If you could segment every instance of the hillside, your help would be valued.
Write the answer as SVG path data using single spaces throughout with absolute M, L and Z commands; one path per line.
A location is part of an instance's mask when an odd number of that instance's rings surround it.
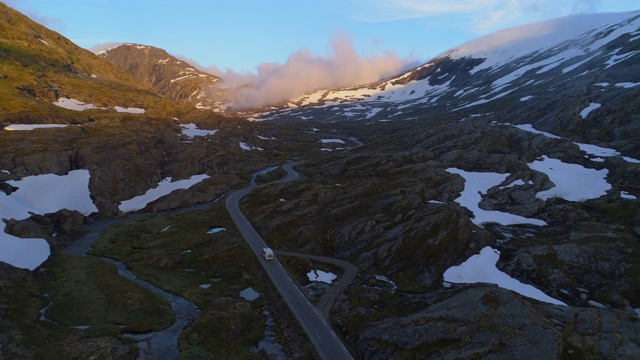
M 99 52 L 97 55 L 106 60 L 122 71 L 132 74 L 135 79 L 154 88 L 158 93 L 171 100 L 191 103 L 199 109 L 218 109 L 223 106 L 222 100 L 214 87 L 221 79 L 213 75 L 197 70 L 189 64 L 172 56 L 164 50 L 147 45 L 131 44 L 125 44 Z
M 640 149 L 635 140 L 640 134 L 637 118 L 640 90 L 640 14 L 635 13 L 578 15 L 561 18 L 542 23 L 509 29 L 468 42 L 450 50 L 423 65 L 399 75 L 376 83 L 342 89 L 322 90 L 291 101 L 287 110 L 257 116 L 263 119 L 277 117 L 306 118 L 322 113 L 327 121 L 352 120 L 378 121 L 414 118 L 446 113 L 456 113 L 461 118 L 486 114 L 509 116 L 511 122 L 518 124 L 531 124 L 537 129 L 587 142 L 595 142 L 615 148 L 631 156 L 640 157 Z M 594 111 L 585 111 L 595 105 Z
M 153 88 L 135 80 L 131 75 L 121 71 L 92 53 L 77 46 L 63 36 L 36 23 L 0 2 L 0 98 L 0 112 L 2 120 L 6 123 L 17 122 L 37 122 L 58 117 L 71 119 L 86 118 L 86 114 L 67 110 L 52 104 L 60 99 L 73 99 L 80 103 L 91 104 L 98 108 L 107 108 L 114 112 L 113 107 L 145 109 L 152 114 L 161 112 L 172 107 Z

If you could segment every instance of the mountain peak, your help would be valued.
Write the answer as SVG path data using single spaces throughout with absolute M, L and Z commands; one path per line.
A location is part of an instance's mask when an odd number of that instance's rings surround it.
M 153 87 L 159 94 L 176 101 L 186 101 L 201 109 L 217 109 L 221 107 L 221 102 L 216 99 L 216 85 L 222 80 L 218 77 L 199 70 L 190 64 L 171 55 L 162 49 L 148 45 L 127 43 L 98 52 L 97 55 L 106 60 L 121 70 L 132 74 L 137 80 Z

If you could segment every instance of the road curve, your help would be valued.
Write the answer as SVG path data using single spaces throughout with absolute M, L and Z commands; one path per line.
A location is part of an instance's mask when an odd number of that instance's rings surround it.
M 338 259 L 314 255 L 281 251 L 275 251 L 275 255 L 280 255 L 297 257 L 309 259 L 321 262 L 328 263 L 341 267 L 344 272 L 332 286 L 325 291 L 317 305 L 317 307 L 326 318 L 330 310 L 339 294 L 346 289 L 357 276 L 357 267 L 351 263 Z
M 318 353 L 322 359 L 332 360 L 354 359 L 318 309 L 309 302 L 277 259 L 267 261 L 262 256 L 262 248 L 268 247 L 239 209 L 239 203 L 242 198 L 254 189 L 256 185 L 252 185 L 243 189 L 232 191 L 227 197 L 225 204 L 232 219 L 243 237 L 257 257 L 271 280 L 287 305 L 305 331 L 316 348 Z M 300 175 L 292 169 L 297 163 L 288 163 L 282 167 L 287 171 L 288 175 L 274 183 L 281 183 L 297 179 Z

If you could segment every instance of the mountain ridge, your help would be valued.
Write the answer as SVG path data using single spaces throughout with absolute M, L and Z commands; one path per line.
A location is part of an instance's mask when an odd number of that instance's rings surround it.
M 132 74 L 137 80 L 154 88 L 158 93 L 171 100 L 191 103 L 197 108 L 203 110 L 217 110 L 223 106 L 216 90 L 216 86 L 221 81 L 219 77 L 199 70 L 186 62 L 171 55 L 162 49 L 147 45 L 127 43 L 98 52 L 97 55 L 123 71 Z
M 118 69 L 89 51 L 81 48 L 60 34 L 35 22 L 0 2 L 0 94 L 4 100 L 0 104 L 0 115 L 7 123 L 24 122 L 36 122 L 56 117 L 70 121 L 84 121 L 86 113 L 65 109 L 54 104 L 60 99 L 73 99 L 86 104 L 92 104 L 97 108 L 111 108 L 111 110 L 90 110 L 94 112 L 113 112 L 113 107 L 132 108 L 145 108 L 153 114 L 163 112 L 172 107 L 178 109 L 176 113 L 190 111 L 174 101 L 171 105 L 151 87 L 136 80 L 129 74 Z

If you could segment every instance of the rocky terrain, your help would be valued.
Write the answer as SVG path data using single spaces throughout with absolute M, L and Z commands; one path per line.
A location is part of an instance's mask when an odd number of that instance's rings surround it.
M 98 55 L 121 70 L 131 74 L 139 81 L 152 87 L 161 95 L 172 100 L 190 103 L 200 109 L 218 110 L 224 107 L 222 92 L 216 86 L 222 80 L 213 75 L 197 70 L 191 65 L 170 55 L 166 51 L 152 46 L 136 44 L 124 44 L 119 46 L 99 52 Z
M 196 109 L 200 89 L 221 80 L 191 69 L 159 48 L 130 44 L 111 49 L 101 59 L 0 3 L 0 125 L 0 189 L 3 203 L 19 192 L 15 181 L 38 175 L 89 171 L 88 191 L 97 211 L 87 214 L 69 208 L 46 213 L 34 208 L 23 220 L 10 217 L 0 201 L 5 233 L 24 239 L 43 238 L 52 250 L 47 260 L 32 271 L 0 262 L 0 358 L 111 358 L 136 358 L 139 350 L 127 333 L 144 333 L 165 328 L 173 316 L 165 301 L 126 281 L 100 256 L 120 260 L 137 276 L 193 302 L 202 311 L 178 339 L 182 358 L 266 358 L 267 350 L 259 345 L 270 325 L 288 358 L 317 358 L 218 200 L 227 190 L 247 185 L 253 172 L 297 158 L 301 181 L 257 187 L 242 203 L 242 210 L 273 249 L 328 256 L 351 262 L 359 268 L 359 275 L 331 309 L 329 318 L 357 358 L 504 359 L 637 359 L 640 355 L 640 152 L 637 140 L 640 130 L 640 27 L 637 13 L 605 15 L 579 34 L 566 32 L 554 42 L 521 43 L 519 47 L 470 52 L 465 44 L 419 67 L 382 82 L 346 89 L 324 90 L 293 101 L 297 105 L 251 116 L 272 121 L 255 122 Z M 500 253 L 495 269 L 567 305 L 551 304 L 493 284 L 444 281 L 448 270 L 466 262 L 488 246 Z M 176 190 L 133 211 L 123 210 L 122 202 L 144 195 L 166 179 L 183 180 L 195 175 L 209 176 L 193 186 Z M 86 225 L 100 219 L 118 219 L 118 224 L 108 228 L 85 258 L 61 253 L 87 230 Z M 459 174 L 501 174 L 501 180 L 479 191 L 475 205 L 463 199 L 476 182 Z M 571 177 L 574 198 L 561 193 L 564 179 L 556 174 L 566 169 L 579 174 L 604 174 L 601 178 Z M 9 131 L 15 124 L 73 124 L 73 126 Z M 52 104 L 63 97 L 96 107 L 76 110 Z M 304 274 L 313 266 L 303 261 L 295 264 L 296 278 L 304 286 Z M 249 287 L 261 294 L 254 302 L 238 294 Z M 120 113 L 115 107 L 145 109 L 144 113 Z M 490 221 L 479 221 L 486 213 L 502 214 Z M 283 172 L 275 171 L 262 179 L 273 179 Z

